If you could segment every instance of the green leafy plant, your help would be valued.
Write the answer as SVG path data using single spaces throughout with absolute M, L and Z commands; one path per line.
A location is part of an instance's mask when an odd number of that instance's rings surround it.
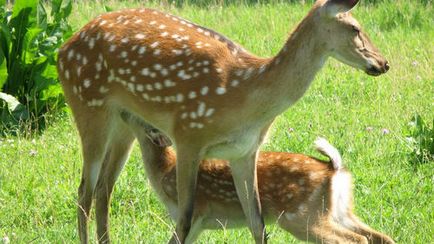
M 72 9 L 72 1 L 54 0 L 50 1 L 51 10 L 49 16 L 45 7 L 45 1 L 31 0 L 16 0 L 12 10 L 7 9 L 4 4 L 0 8 L 0 84 L 2 95 L 0 99 L 0 133 L 22 130 L 24 125 L 32 130 L 45 128 L 45 117 L 49 112 L 59 110 L 64 104 L 62 92 L 57 76 L 56 63 L 58 49 L 65 39 L 71 35 L 72 31 L 67 21 Z
M 407 135 L 406 139 L 409 144 L 411 151 L 410 155 L 413 163 L 422 163 L 433 162 L 434 158 L 434 118 L 432 123 L 432 127 L 430 129 L 429 125 L 424 122 L 421 116 L 417 114 L 411 120 L 408 124 L 406 133 Z

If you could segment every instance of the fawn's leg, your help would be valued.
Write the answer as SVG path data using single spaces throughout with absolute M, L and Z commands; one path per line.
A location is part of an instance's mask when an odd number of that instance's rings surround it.
M 83 161 L 82 176 L 80 185 L 78 189 L 78 229 L 81 243 L 88 243 L 88 227 L 87 227 L 90 209 L 91 207 L 93 194 L 100 170 L 102 162 L 106 156 L 107 146 L 109 139 L 110 116 L 106 111 L 93 109 L 84 106 L 80 108 L 81 113 L 76 113 L 75 116 L 76 123 L 79 131 L 82 145 Z
M 348 214 L 348 215 L 340 224 L 344 227 L 357 233 L 366 237 L 371 244 L 393 244 L 395 243 L 392 238 L 375 230 L 374 230 L 362 222 L 353 214 Z
M 367 239 L 363 236 L 346 229 L 335 223 L 327 219 L 323 220 L 314 216 L 299 215 L 295 214 L 289 214 L 293 217 L 287 217 L 290 215 L 282 214 L 278 221 L 279 226 L 292 234 L 296 237 L 301 240 L 315 243 L 328 244 L 339 244 L 343 243 L 354 244 L 359 243 L 368 244 Z
M 120 121 L 116 121 L 116 126 L 113 130 L 109 143 L 107 156 L 103 163 L 95 190 L 96 208 L 96 216 L 98 240 L 101 243 L 110 243 L 109 232 L 109 207 L 111 195 L 116 181 L 124 165 L 128 158 L 134 138 L 132 133 L 129 129 L 126 124 Z
M 367 238 L 363 236 L 351 231 L 344 228 L 332 222 L 324 222 L 317 226 L 312 226 L 310 230 L 308 235 L 311 239 L 308 241 L 314 241 L 320 243 L 344 243 L 353 244 L 351 243 L 358 244 L 368 244 Z
M 257 156 L 257 151 L 237 160 L 232 160 L 230 164 L 237 193 L 245 215 L 249 227 L 257 244 L 267 242 L 266 237 L 265 225 L 262 217 L 257 184 L 256 162 Z

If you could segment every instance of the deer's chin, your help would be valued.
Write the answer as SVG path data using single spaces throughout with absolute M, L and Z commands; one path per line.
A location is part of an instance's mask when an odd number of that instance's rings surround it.
M 384 72 L 377 68 L 373 66 L 371 66 L 371 67 L 365 70 L 365 72 L 369 75 L 374 76 L 378 76 L 384 73 Z

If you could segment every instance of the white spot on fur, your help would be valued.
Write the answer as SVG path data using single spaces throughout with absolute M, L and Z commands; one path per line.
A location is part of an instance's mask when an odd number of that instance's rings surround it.
M 121 55 L 122 58 L 126 58 L 128 55 L 129 54 L 125 51 L 123 51 L 122 50 Z
M 142 84 L 137 84 L 136 86 L 136 90 L 139 92 L 143 92 L 144 90 L 144 85 Z
M 108 92 L 110 90 L 104 86 L 102 86 L 99 88 L 99 92 L 103 94 Z
M 200 129 L 204 127 L 205 126 L 201 123 L 194 122 L 190 122 L 190 128 L 196 128 Z
M 180 94 L 180 93 L 176 95 L 176 101 L 179 102 L 183 102 L 184 98 L 183 94 Z
M 196 96 L 196 92 L 192 91 L 188 94 L 188 98 L 191 99 L 192 99 L 196 98 L 197 94 Z
M 170 79 L 166 79 L 165 81 L 164 79 L 164 85 L 167 87 L 174 87 L 176 84 L 172 81 Z
M 92 99 L 92 100 L 87 102 L 87 105 L 90 107 L 102 106 L 103 104 L 103 100 Z
M 218 87 L 216 90 L 216 94 L 221 95 L 225 94 L 226 92 L 226 88 L 222 87 Z
M 162 88 L 162 87 L 161 83 L 157 82 L 154 84 L 155 89 L 157 90 L 161 90 Z
M 141 46 L 138 51 L 139 54 L 143 54 L 146 50 L 146 47 L 142 46 Z
M 204 114 L 206 105 L 204 104 L 206 103 L 200 102 L 199 104 L 197 113 L 198 117 L 202 117 Z
M 149 76 L 149 72 L 150 74 L 149 69 L 150 68 L 144 68 L 141 70 L 141 74 L 144 76 Z
M 95 39 L 94 38 L 90 38 L 89 42 L 88 43 L 90 49 L 94 49 L 93 48 L 95 45 Z
M 201 91 L 201 95 L 206 95 L 208 93 L 209 89 L 207 86 L 205 86 L 201 89 L 200 93 Z
M 111 46 L 110 44 L 109 50 L 110 52 L 114 52 L 116 48 L 116 45 L 112 44 Z
M 210 108 L 206 111 L 205 116 L 206 117 L 210 117 L 215 111 L 215 109 L 214 108 Z
M 99 24 L 99 26 L 102 26 L 108 22 L 106 20 L 102 20 Z
M 155 70 L 161 70 L 162 66 L 161 64 L 156 64 L 153 66 Z
M 69 61 L 70 60 L 73 58 L 74 54 L 74 50 L 73 49 L 69 50 L 67 57 Z
M 140 40 L 145 38 L 145 35 L 141 33 L 139 33 L 135 35 L 135 38 Z
M 163 70 L 162 68 L 160 72 L 162 76 L 167 76 L 169 73 L 167 69 L 165 68 L 163 68 Z
M 232 80 L 231 82 L 231 86 L 234 87 L 238 86 L 239 85 L 239 81 L 237 80 Z
M 83 81 L 83 85 L 85 88 L 89 88 L 91 83 L 90 79 L 86 79 Z

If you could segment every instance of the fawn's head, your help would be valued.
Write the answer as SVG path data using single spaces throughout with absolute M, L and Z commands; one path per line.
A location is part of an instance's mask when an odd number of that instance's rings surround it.
M 322 40 L 325 47 L 332 57 L 355 68 L 363 70 L 370 75 L 377 76 L 388 71 L 389 67 L 387 60 L 383 57 L 364 32 L 357 20 L 349 12 L 360 0 L 321 0 L 317 2 L 317 26 Z

